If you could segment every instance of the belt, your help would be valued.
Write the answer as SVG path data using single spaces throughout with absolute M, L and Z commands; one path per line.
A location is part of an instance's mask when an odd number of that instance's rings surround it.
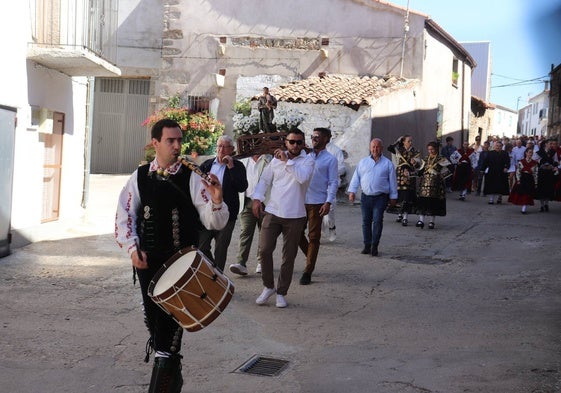
M 364 195 L 368 197 L 373 197 L 386 196 L 390 194 L 386 193 L 379 193 L 377 194 L 372 195 L 364 194 Z

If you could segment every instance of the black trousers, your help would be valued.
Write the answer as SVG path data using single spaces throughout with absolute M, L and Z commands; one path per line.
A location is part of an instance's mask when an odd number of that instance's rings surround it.
M 141 270 L 137 268 L 137 273 L 139 280 L 141 289 L 146 320 L 153 342 L 153 350 L 173 353 L 178 353 L 181 348 L 181 341 L 182 329 L 172 317 L 158 306 L 148 295 L 148 288 L 152 279 L 159 269 L 163 262 L 159 263 L 149 260 L 149 268 Z

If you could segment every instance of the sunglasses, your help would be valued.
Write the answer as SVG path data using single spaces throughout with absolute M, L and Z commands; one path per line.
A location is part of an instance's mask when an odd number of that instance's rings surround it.
M 297 145 L 301 145 L 303 144 L 303 140 L 296 140 L 290 139 L 286 139 L 287 142 L 292 145 L 297 144 Z

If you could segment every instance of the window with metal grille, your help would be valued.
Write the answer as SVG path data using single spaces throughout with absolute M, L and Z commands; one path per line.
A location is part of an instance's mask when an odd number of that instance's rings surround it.
M 101 78 L 97 78 L 95 86 L 97 92 L 108 93 L 124 93 L 124 79 Z
M 210 98 L 207 96 L 192 96 L 190 95 L 185 98 L 186 104 L 190 111 L 194 113 L 201 112 L 208 112 L 210 105 Z
M 149 95 L 150 93 L 150 81 L 148 80 L 144 80 L 141 79 L 137 80 L 130 80 L 129 83 L 129 94 L 144 95 Z

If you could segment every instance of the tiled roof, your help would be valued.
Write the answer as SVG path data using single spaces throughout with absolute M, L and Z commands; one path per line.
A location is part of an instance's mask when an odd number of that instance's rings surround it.
M 304 80 L 297 81 L 276 87 L 271 89 L 271 93 L 276 97 L 278 101 L 311 103 L 320 104 L 362 105 L 370 105 L 378 98 L 398 89 L 408 87 L 415 83 L 415 80 L 406 79 L 394 76 L 378 77 L 345 75 L 333 74 L 310 77 Z
M 491 108 L 491 109 L 495 109 L 496 106 L 494 104 L 487 102 L 484 100 L 476 96 L 472 95 L 471 97 L 473 102 L 474 101 L 484 108 L 486 109 Z

